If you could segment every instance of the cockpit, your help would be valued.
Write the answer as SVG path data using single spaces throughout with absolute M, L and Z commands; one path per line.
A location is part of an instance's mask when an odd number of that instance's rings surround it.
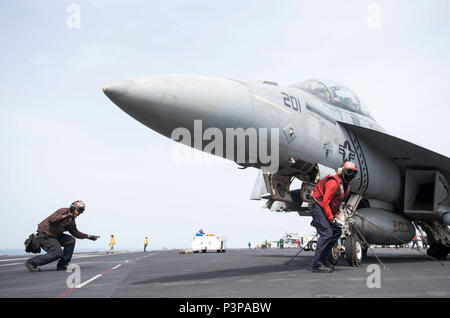
M 324 101 L 337 107 L 371 117 L 371 116 L 365 105 L 353 91 L 337 82 L 330 80 L 321 80 L 311 79 L 298 84 L 292 85 L 292 86 L 303 90 L 314 95 Z

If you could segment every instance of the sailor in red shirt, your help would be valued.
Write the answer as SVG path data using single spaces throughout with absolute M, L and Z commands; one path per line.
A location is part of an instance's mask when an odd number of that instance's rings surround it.
M 319 236 L 315 253 L 312 264 L 312 270 L 315 272 L 329 272 L 335 268 L 327 259 L 329 251 L 340 237 L 342 233 L 341 227 L 335 217 L 339 212 L 339 208 L 343 200 L 348 196 L 350 189 L 350 182 L 357 174 L 357 168 L 353 162 L 344 162 L 338 170 L 336 175 L 329 175 L 318 182 L 313 191 L 313 204 L 311 208 L 313 219 L 311 225 L 315 227 Z
M 417 235 L 416 233 L 413 239 L 412 249 L 414 249 L 415 246 L 417 246 L 417 250 L 419 250 L 419 247 Z

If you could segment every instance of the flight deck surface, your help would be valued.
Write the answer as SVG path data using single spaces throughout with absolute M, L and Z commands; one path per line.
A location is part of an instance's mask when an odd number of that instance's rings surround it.
M 368 284 L 373 287 L 375 272 L 368 267 L 371 264 L 380 264 L 370 250 L 365 261 L 360 267 L 349 267 L 344 259 L 340 259 L 333 273 L 312 273 L 310 269 L 313 252 L 304 251 L 289 263 L 284 265 L 299 251 L 299 249 L 267 249 L 229 249 L 224 253 L 204 253 L 180 255 L 177 250 L 141 252 L 122 252 L 114 254 L 98 253 L 73 254 L 72 264 L 78 265 L 80 269 L 80 282 L 74 287 L 66 282 L 74 282 L 73 273 L 56 270 L 56 262 L 41 267 L 41 272 L 28 272 L 23 263 L 31 255 L 0 256 L 0 297 L 90 298 L 127 297 L 172 298 L 226 298 L 243 297 L 247 298 L 342 297 L 450 297 L 450 269 L 448 259 L 440 264 L 415 250 L 407 248 L 378 248 L 374 250 L 386 267 L 380 270 L 379 288 L 369 288 Z

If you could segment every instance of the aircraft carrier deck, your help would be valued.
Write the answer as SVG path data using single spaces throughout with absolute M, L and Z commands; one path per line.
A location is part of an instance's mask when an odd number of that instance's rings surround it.
M 349 267 L 342 258 L 333 273 L 311 273 L 310 268 L 313 252 L 304 251 L 286 266 L 284 265 L 299 249 L 230 249 L 223 253 L 203 253 L 179 255 L 177 250 L 142 252 L 122 252 L 114 254 L 98 253 L 75 254 L 71 262 L 80 266 L 80 283 L 74 288 L 67 287 L 67 281 L 71 273 L 56 271 L 56 262 L 41 267 L 42 272 L 28 272 L 22 264 L 30 255 L 0 256 L 0 297 L 27 298 L 107 298 L 111 297 L 188 298 L 278 298 L 305 297 L 321 298 L 372 297 L 431 297 L 446 298 L 450 296 L 450 269 L 448 259 L 440 264 L 415 250 L 408 249 L 378 248 L 374 250 L 386 266 L 385 270 L 381 270 L 379 288 L 368 288 L 367 281 L 372 272 L 367 271 L 369 264 L 379 264 L 370 250 L 364 263 L 359 267 Z

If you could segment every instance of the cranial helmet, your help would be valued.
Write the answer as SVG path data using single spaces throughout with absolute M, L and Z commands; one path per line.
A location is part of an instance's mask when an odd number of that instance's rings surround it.
M 338 172 L 346 183 L 350 182 L 358 173 L 358 171 L 355 164 L 353 162 L 347 161 L 348 162 L 344 162 L 338 170 Z
M 73 213 L 75 210 L 80 213 L 80 214 L 84 212 L 85 208 L 85 205 L 83 201 L 79 200 L 77 200 L 72 203 L 70 207 L 70 211 Z

